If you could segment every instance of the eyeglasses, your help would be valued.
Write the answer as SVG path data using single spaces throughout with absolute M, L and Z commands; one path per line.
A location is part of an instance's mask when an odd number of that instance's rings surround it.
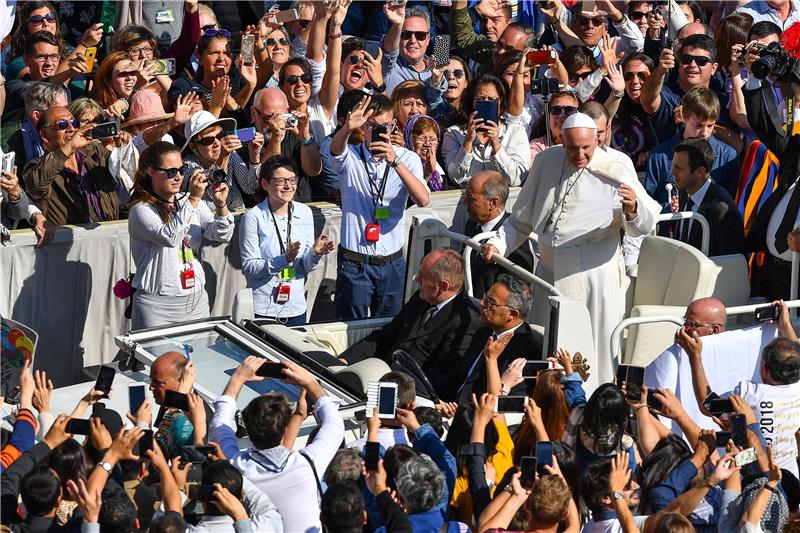
M 422 31 L 416 31 L 402 30 L 400 35 L 402 40 L 409 40 L 413 35 L 416 40 L 421 42 L 427 39 L 429 35 L 428 32 Z
M 286 38 L 284 37 L 280 37 L 282 38 L 269 38 L 265 40 L 265 42 L 266 46 L 271 47 L 279 44 L 282 46 L 286 46 L 288 45 L 290 41 Z
M 302 19 L 296 21 L 301 28 L 304 29 L 308 27 L 311 22 L 311 20 L 308 20 Z
M 299 180 L 297 176 L 290 177 L 273 178 L 268 181 L 275 184 L 279 186 L 283 186 L 287 184 L 293 185 L 297 185 Z
M 640 11 L 633 11 L 628 14 L 629 19 L 634 20 L 638 20 L 647 17 L 647 13 Z
M 129 56 L 144 54 L 143 55 L 149 54 L 153 52 L 153 47 L 148 45 L 137 48 L 130 48 L 127 52 Z
M 161 168 L 157 167 L 154 169 L 165 173 L 168 179 L 173 179 L 180 174 L 181 176 L 186 173 L 188 169 L 187 165 L 183 165 L 178 168 Z
M 463 69 L 453 69 L 452 71 L 448 69 L 445 69 L 443 73 L 446 80 L 451 74 L 454 78 L 459 79 L 460 79 L 464 77 L 465 73 Z
M 68 129 L 70 125 L 76 129 L 80 127 L 82 122 L 77 118 L 70 119 L 60 119 L 53 124 L 46 127 L 49 128 L 56 128 L 63 131 Z
M 589 77 L 592 73 L 592 71 L 587 71 L 585 72 L 579 73 L 575 73 L 570 76 L 570 81 L 575 82 L 579 80 L 581 81 Z
M 551 106 L 549 111 L 552 116 L 563 116 L 568 117 L 578 112 L 578 108 L 574 106 Z
M 646 80 L 650 75 L 642 71 L 636 72 L 629 71 L 624 73 L 623 77 L 626 82 L 632 81 L 635 77 L 642 81 Z
M 225 37 L 231 37 L 231 31 L 224 29 L 217 29 L 212 27 L 208 29 L 204 29 L 203 33 L 206 36 L 212 36 L 219 35 Z
M 706 56 L 701 56 L 686 54 L 685 53 L 680 55 L 680 60 L 681 64 L 686 65 L 690 65 L 694 61 L 698 67 L 702 68 L 711 63 L 712 59 Z
M 482 303 L 484 303 L 490 307 L 505 307 L 512 310 L 517 310 L 519 309 L 504 304 L 500 304 L 496 302 L 495 302 L 486 294 L 485 293 L 481 300 Z
M 60 62 L 60 54 L 34 54 L 30 56 L 37 62 L 44 63 L 50 61 L 56 63 Z
M 300 75 L 289 75 L 285 77 L 284 82 L 290 85 L 294 85 L 301 81 L 304 83 L 309 84 L 313 81 L 313 76 L 310 74 L 304 74 Z
M 52 12 L 45 15 L 38 15 L 32 16 L 26 21 L 29 23 L 33 23 L 39 25 L 43 24 L 45 21 L 49 23 L 53 22 L 57 19 L 56 14 Z
M 207 147 L 212 145 L 218 140 L 222 140 L 227 134 L 223 131 L 215 136 L 208 136 L 200 138 L 195 139 L 196 143 Z
M 599 27 L 605 24 L 605 17 L 588 17 L 581 15 L 576 18 L 577 25 L 585 26 L 589 26 L 590 24 L 594 27 Z
M 703 327 L 710 327 L 717 326 L 720 324 L 710 323 L 698 323 L 694 321 L 687 319 L 683 317 L 684 322 L 683 325 L 690 328 L 694 330 L 699 329 Z
M 412 140 L 416 143 L 423 144 L 435 145 L 439 143 L 438 138 L 434 137 L 430 137 L 412 136 Z

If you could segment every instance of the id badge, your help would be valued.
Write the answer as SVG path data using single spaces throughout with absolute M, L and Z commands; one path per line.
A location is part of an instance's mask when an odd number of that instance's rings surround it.
M 291 266 L 287 266 L 278 273 L 278 278 L 282 280 L 291 280 L 295 279 L 296 275 L 296 271 L 295 267 Z
M 182 287 L 186 290 L 194 288 L 195 284 L 195 276 L 194 272 L 192 268 L 187 269 L 182 271 L 180 275 Z
M 374 218 L 379 221 L 384 220 L 388 220 L 390 216 L 390 208 L 386 206 L 382 206 L 380 207 L 376 207 L 374 214 Z
M 156 13 L 156 23 L 170 23 L 175 20 L 174 15 L 173 9 L 166 9 L 160 10 Z
M 366 225 L 365 232 L 365 240 L 369 242 L 378 242 L 380 235 L 380 225 L 376 223 L 371 223 Z
M 277 287 L 275 301 L 279 304 L 284 304 L 288 302 L 290 297 L 291 286 L 286 284 L 282 284 Z

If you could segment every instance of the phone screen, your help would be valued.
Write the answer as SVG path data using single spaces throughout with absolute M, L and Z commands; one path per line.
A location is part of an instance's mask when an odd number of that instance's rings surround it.
M 641 398 L 643 387 L 645 369 L 643 367 L 635 366 L 629 366 L 625 383 L 626 385 L 626 398 L 632 401 L 639 401 Z
M 396 403 L 397 387 L 395 386 L 387 387 L 386 384 L 382 384 L 379 388 L 378 401 L 378 409 L 380 417 L 389 417 L 393 418 L 395 415 Z
M 100 368 L 94 388 L 96 390 L 104 393 L 104 397 L 108 397 L 112 387 L 114 378 L 116 372 L 114 368 L 104 365 Z
M 145 400 L 146 396 L 146 384 L 136 384 L 129 386 L 129 407 L 131 414 L 135 415 Z
M 251 128 L 236 129 L 235 132 L 236 135 L 239 140 L 244 143 L 253 141 L 255 137 L 255 127 L 249 127 Z
M 540 371 L 548 370 L 550 367 L 550 363 L 547 361 L 527 361 L 522 371 L 522 378 L 535 378 Z
M 154 445 L 153 436 L 153 430 L 144 430 L 144 432 L 138 443 L 139 450 L 139 454 L 143 454 L 148 450 L 152 450 Z
M 537 465 L 537 456 L 526 456 L 521 458 L 520 464 L 521 470 L 520 484 L 523 488 L 530 489 L 534 484 Z
M 284 366 L 280 363 L 275 362 L 267 361 L 256 371 L 256 375 L 259 376 L 269 378 L 284 378 L 283 371 Z
M 182 410 L 188 411 L 189 407 L 187 395 L 176 391 L 166 390 L 164 396 L 164 406 L 170 408 L 176 408 Z
M 365 442 L 364 453 L 365 468 L 369 471 L 377 471 L 379 459 L 380 443 L 376 442 Z
M 72 419 L 67 422 L 65 429 L 66 433 L 76 435 L 90 435 L 90 421 L 86 419 Z
M 715 437 L 715 447 L 720 448 L 725 448 L 727 445 L 729 440 L 731 440 L 732 436 L 731 432 L 716 432 Z
M 709 401 L 707 409 L 714 415 L 717 416 L 727 413 L 733 412 L 733 407 L 729 398 L 725 398 L 723 399 L 714 399 Z
M 552 466 L 553 446 L 552 442 L 537 442 L 536 447 L 536 472 L 542 475 L 548 474 L 544 469 L 545 466 Z
M 201 464 L 208 461 L 208 455 L 215 454 L 216 452 L 214 446 L 200 445 L 196 446 L 190 445 L 188 446 L 182 446 L 180 450 L 181 463 L 184 464 L 192 463 L 197 464 Z
M 244 64 L 248 66 L 252 64 L 254 60 L 254 53 L 255 35 L 242 35 L 241 42 L 241 54 L 244 59 Z
M 497 398 L 495 411 L 499 413 L 511 413 L 515 412 L 520 413 L 525 411 L 525 406 L 527 402 L 527 396 L 501 396 Z
M 747 426 L 744 414 L 735 414 L 731 419 L 731 436 L 736 446 L 744 448 L 748 443 L 747 435 Z

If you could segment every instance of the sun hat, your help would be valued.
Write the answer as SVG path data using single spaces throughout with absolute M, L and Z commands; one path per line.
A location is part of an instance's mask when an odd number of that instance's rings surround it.
M 231 118 L 218 118 L 208 111 L 202 110 L 193 114 L 190 119 L 185 125 L 184 130 L 184 134 L 186 141 L 180 151 L 184 151 L 190 143 L 193 137 L 205 129 L 215 125 L 222 125 L 223 129 L 232 131 L 237 128 L 237 123 L 235 119 Z
M 174 113 L 167 113 L 164 108 L 161 99 L 159 95 L 153 91 L 147 90 L 139 90 L 132 98 L 130 102 L 129 120 L 122 124 L 122 129 L 135 125 L 155 121 L 168 119 L 174 116 Z

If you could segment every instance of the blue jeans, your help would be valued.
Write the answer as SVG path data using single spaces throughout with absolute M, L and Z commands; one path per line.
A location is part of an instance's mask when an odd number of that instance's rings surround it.
M 384 265 L 373 265 L 346 260 L 339 253 L 335 295 L 336 314 L 338 319 L 355 319 L 394 316 L 400 311 L 403 301 L 403 291 L 405 279 L 405 259 L 401 257 Z

